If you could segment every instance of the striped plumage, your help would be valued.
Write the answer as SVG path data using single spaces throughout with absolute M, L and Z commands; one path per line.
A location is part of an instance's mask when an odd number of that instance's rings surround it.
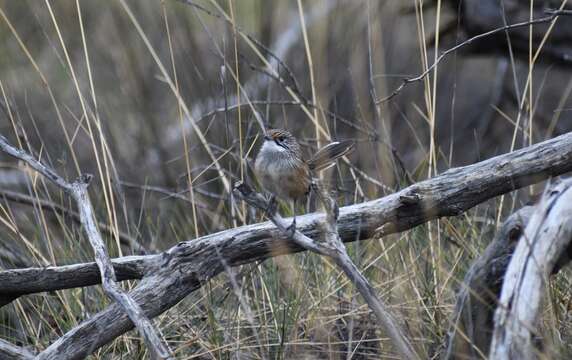
M 264 137 L 264 142 L 256 158 L 255 165 L 255 172 L 258 179 L 264 189 L 282 199 L 295 202 L 308 194 L 312 180 L 312 173 L 322 170 L 333 164 L 336 159 L 347 154 L 353 150 L 354 143 L 352 141 L 332 142 L 316 152 L 307 162 L 303 158 L 300 146 L 292 134 L 283 129 L 270 129 Z

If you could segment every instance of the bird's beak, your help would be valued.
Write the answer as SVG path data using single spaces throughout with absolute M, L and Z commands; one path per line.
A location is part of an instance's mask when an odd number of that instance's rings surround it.
M 264 140 L 268 141 L 272 141 L 273 140 L 271 136 L 267 135 L 264 135 Z

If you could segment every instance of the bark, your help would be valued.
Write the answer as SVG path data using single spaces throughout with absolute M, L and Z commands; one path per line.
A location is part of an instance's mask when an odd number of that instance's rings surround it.
M 0 272 L 0 307 L 6 305 L 20 296 L 28 294 L 95 285 L 102 283 L 99 268 L 95 262 L 90 263 L 85 263 L 61 266 L 53 266 L 41 268 L 32 268 L 5 270 Z M 128 256 L 112 259 L 112 263 L 117 281 L 143 278 L 149 271 L 156 268 L 155 265 L 157 261 L 158 255 L 149 255 L 147 256 Z

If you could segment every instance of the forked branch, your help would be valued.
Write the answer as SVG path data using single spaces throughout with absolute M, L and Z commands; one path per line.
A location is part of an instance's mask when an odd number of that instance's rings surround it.
M 325 237 L 323 241 L 317 241 L 305 235 L 295 228 L 293 232 L 287 223 L 277 212 L 275 207 L 271 207 L 261 194 L 255 192 L 245 183 L 238 183 L 234 189 L 235 194 L 252 206 L 265 212 L 268 217 L 285 236 L 289 236 L 292 240 L 305 249 L 330 258 L 340 267 L 356 287 L 376 316 L 380 324 L 388 334 L 402 358 L 415 360 L 420 359 L 414 350 L 404 331 L 391 314 L 382 300 L 378 298 L 374 289 L 369 282 L 360 272 L 348 255 L 345 246 L 339 236 L 337 228 L 338 210 L 337 205 L 328 192 L 320 185 L 313 187 L 319 192 L 318 197 L 323 203 L 326 214 L 323 224 Z
M 26 152 L 11 145 L 4 136 L 0 135 L 0 150 L 24 162 L 43 175 L 73 198 L 79 210 L 80 218 L 82 224 L 95 255 L 95 260 L 98 266 L 104 290 L 109 297 L 119 303 L 141 333 L 154 358 L 163 359 L 172 359 L 171 352 L 158 335 L 151 322 L 145 315 L 139 305 L 119 287 L 116 281 L 115 273 L 96 221 L 87 189 L 92 176 L 85 174 L 73 183 L 67 181 L 50 168 L 45 165 Z M 41 353 L 37 359 L 42 359 Z

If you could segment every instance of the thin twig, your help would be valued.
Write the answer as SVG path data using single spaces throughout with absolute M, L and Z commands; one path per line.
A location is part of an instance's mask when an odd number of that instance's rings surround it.
M 0 150 L 12 156 L 25 162 L 32 168 L 46 177 L 72 197 L 76 201 L 79 211 L 80 218 L 89 241 L 95 253 L 95 260 L 100 271 L 103 289 L 109 297 L 119 303 L 141 333 L 154 358 L 159 359 L 174 359 L 167 345 L 163 343 L 156 330 L 139 305 L 118 286 L 112 264 L 94 216 L 93 209 L 87 190 L 92 176 L 86 173 L 72 183 L 67 181 L 50 168 L 46 166 L 23 150 L 12 146 L 4 136 L 0 135 Z
M 3 198 L 9 201 L 25 205 L 36 205 L 43 209 L 65 217 L 68 217 L 81 224 L 80 214 L 70 209 L 68 209 L 52 201 L 47 200 L 34 197 L 21 193 L 3 189 L 0 189 L 0 198 Z M 139 253 L 144 253 L 146 252 L 143 246 L 135 239 L 123 232 L 119 232 L 118 234 L 121 244 L 134 250 Z M 97 224 L 100 230 L 104 232 L 110 236 L 114 236 L 114 229 L 108 225 L 102 222 L 98 222 Z
M 331 258 L 344 272 L 356 287 L 376 316 L 379 322 L 388 333 L 396 348 L 404 359 L 419 359 L 405 333 L 388 310 L 386 305 L 378 298 L 372 286 L 355 265 L 349 256 L 337 230 L 338 206 L 323 186 L 314 186 L 318 191 L 318 197 L 322 202 L 326 210 L 325 233 L 325 242 L 318 242 L 308 237 L 298 230 L 292 231 L 288 224 L 276 211 L 275 207 L 269 211 L 268 203 L 262 195 L 255 192 L 245 183 L 237 183 L 234 192 L 252 206 L 265 211 L 270 219 L 284 235 L 290 236 L 299 245 L 306 249 Z
M 379 134 L 373 129 L 369 131 L 358 125 L 356 125 L 357 119 L 348 118 L 344 117 L 337 113 L 311 103 L 312 102 L 303 102 L 292 100 L 251 100 L 246 103 L 239 103 L 213 109 L 199 116 L 196 123 L 198 123 L 215 115 L 221 113 L 231 110 L 236 110 L 241 107 L 247 107 L 251 105 L 293 106 L 307 106 L 313 108 L 315 108 L 321 112 L 323 112 L 331 118 L 334 118 L 342 122 L 346 125 L 367 135 L 376 142 L 379 138 Z
M 415 77 L 403 79 L 402 83 L 389 95 L 381 99 L 376 100 L 376 104 L 384 103 L 392 99 L 400 93 L 408 84 L 421 81 L 448 55 L 462 48 L 471 44 L 476 41 L 504 31 L 528 26 L 538 24 L 547 23 L 555 20 L 559 16 L 566 16 L 572 15 L 572 11 L 568 10 L 547 10 L 546 12 L 548 16 L 523 22 L 503 26 L 472 37 L 442 52 L 432 65 L 431 65 L 422 73 Z
M 151 185 L 145 185 L 124 181 L 120 181 L 121 186 L 132 189 L 137 189 L 143 191 L 147 191 L 165 195 L 166 196 L 160 200 L 172 198 L 186 202 L 192 204 L 191 200 L 187 196 L 181 195 L 190 191 L 188 189 L 178 192 L 173 191 L 167 188 Z M 195 188 L 194 191 L 206 196 L 212 197 L 216 199 L 226 199 L 226 197 L 216 194 L 211 193 L 206 191 L 199 191 Z M 202 209 L 208 209 L 208 205 L 207 207 L 206 204 L 195 201 L 196 206 Z
M 195 8 L 209 15 L 225 22 L 232 27 L 234 27 L 242 34 L 251 41 L 261 50 L 267 54 L 277 62 L 278 68 L 281 66 L 285 69 L 287 74 L 293 86 L 288 85 L 280 76 L 278 82 L 291 89 L 298 95 L 302 94 L 297 80 L 292 71 L 285 62 L 270 49 L 254 37 L 250 35 L 222 15 L 217 14 L 203 6 L 196 3 L 190 0 L 177 0 L 180 2 Z

